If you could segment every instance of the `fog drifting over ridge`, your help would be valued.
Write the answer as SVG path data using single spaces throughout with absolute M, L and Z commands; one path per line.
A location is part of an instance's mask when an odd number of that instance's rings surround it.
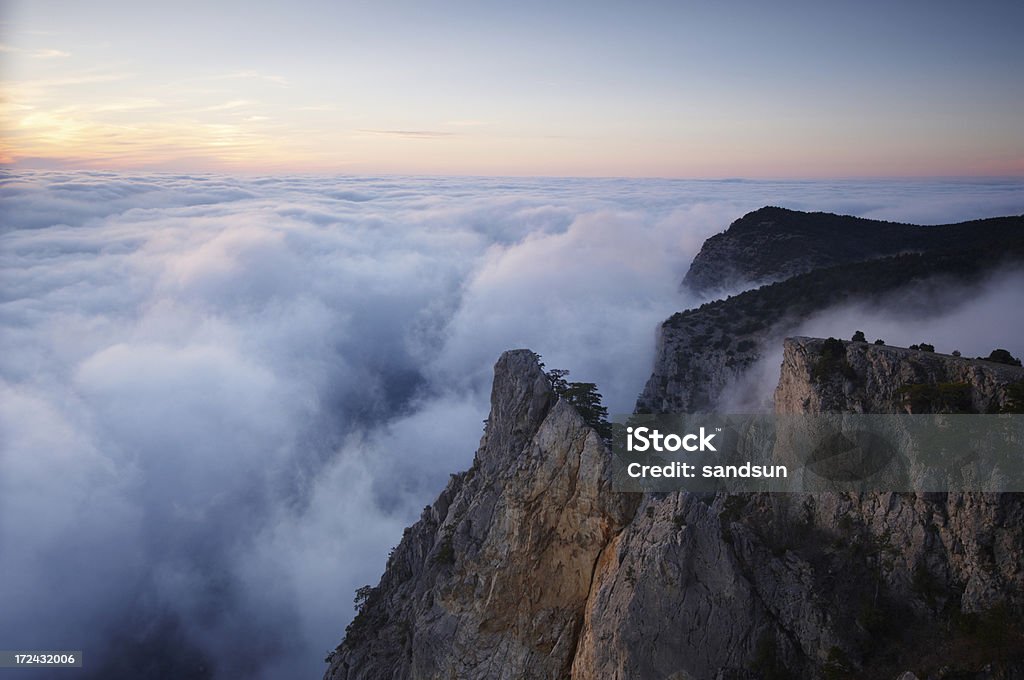
M 996 269 L 975 283 L 966 284 L 941 276 L 916 282 L 871 301 L 852 301 L 821 310 L 804 319 L 784 321 L 772 332 L 761 339 L 761 357 L 722 392 L 719 407 L 723 411 L 733 413 L 773 412 L 773 395 L 779 379 L 784 337 L 801 336 L 850 340 L 857 329 L 863 331 L 869 343 L 881 338 L 888 347 L 906 348 L 919 343 L 933 344 L 937 353 L 944 354 L 960 351 L 964 358 L 988 357 L 994 348 L 1007 349 L 1014 357 L 1024 357 L 1024 317 L 1015 313 L 1024 301 L 1024 270 L 1016 265 Z
M 388 550 L 454 472 L 468 467 L 486 415 L 492 365 L 502 350 L 528 346 L 575 379 L 597 381 L 611 411 L 629 411 L 650 370 L 657 324 L 672 313 L 697 303 L 679 291 L 679 282 L 703 240 L 746 212 L 768 204 L 922 223 L 938 223 L 1024 212 L 1024 186 L 1017 182 L 697 182 L 652 180 L 279 178 L 41 172 L 2 176 L 0 351 L 0 595 L 8 613 L 0 622 L 0 646 L 9 649 L 86 648 L 91 670 L 99 674 L 107 648 L 148 650 L 161 641 L 207 658 L 219 677 L 317 677 L 352 614 L 352 590 L 378 580 Z

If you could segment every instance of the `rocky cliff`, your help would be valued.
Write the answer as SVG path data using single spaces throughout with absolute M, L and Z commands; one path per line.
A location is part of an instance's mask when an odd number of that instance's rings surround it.
M 998 218 L 927 227 L 818 212 L 810 213 L 765 206 L 734 221 L 727 230 L 708 239 L 695 258 L 684 279 L 685 286 L 698 293 L 709 294 L 782 280 L 811 270 L 902 253 L 956 249 L 970 243 L 1004 238 L 1010 225 L 1020 226 L 1021 217 Z
M 719 494 L 709 497 L 676 493 L 649 495 L 599 565 L 573 670 L 579 678 L 677 678 L 892 677 L 909 668 L 924 677 L 1019 677 L 1024 641 L 1019 623 L 1024 595 L 1024 503 L 1019 495 L 945 494 Z M 788 339 L 777 394 L 779 412 L 811 413 L 828 410 L 892 412 L 904 386 L 959 379 L 968 384 L 978 406 L 994 409 L 1007 405 L 1006 384 L 1024 379 L 1023 369 L 901 349 L 845 343 L 850 368 L 819 369 L 822 340 Z M 861 388 L 869 383 L 879 396 L 873 402 Z
M 453 476 L 447 488 L 408 531 L 390 557 L 380 584 L 370 592 L 338 649 L 328 657 L 330 680 L 393 678 L 566 678 L 574 657 L 586 602 L 600 554 L 632 516 L 638 498 L 609 491 L 609 454 L 602 440 L 566 401 L 556 397 L 533 352 L 521 350 L 504 353 L 495 367 L 490 416 L 471 470 Z
M 457 477 L 405 536 L 340 647 L 329 658 L 328 678 L 790 678 L 892 677 L 909 668 L 922 677 L 1012 678 L 1024 673 L 1024 531 L 1024 504 L 1018 495 L 942 494 L 616 494 L 608 488 L 608 451 L 567 403 L 556 399 L 532 352 L 507 352 L 496 365 L 491 415 L 472 469 Z M 916 355 L 913 351 L 843 343 L 850 368 L 819 368 L 821 340 L 789 339 L 777 392 L 782 411 L 814 412 L 827 407 L 854 410 L 893 405 L 891 401 L 870 402 L 846 383 L 873 384 L 883 396 L 920 380 L 964 379 L 988 408 L 1005 405 L 1007 383 L 1024 379 L 1024 371 L 952 357 Z
M 985 220 L 991 239 L 964 238 L 956 248 L 893 256 L 819 269 L 672 315 L 659 329 L 657 353 L 651 375 L 637 401 L 637 412 L 695 412 L 715 410 L 725 389 L 764 355 L 766 347 L 776 347 L 811 314 L 852 301 L 871 304 L 880 303 L 896 291 L 928 291 L 939 287 L 968 286 L 979 282 L 1001 267 L 1020 267 L 1024 261 L 1024 218 Z M 902 295 L 901 307 L 906 314 L 926 316 L 934 312 L 935 298 L 927 294 Z M 774 270 L 779 276 L 788 267 L 800 267 L 800 252 L 795 251 Z M 951 234 L 958 234 L 960 225 L 951 225 Z
M 774 396 L 776 413 L 848 412 L 852 413 L 937 412 L 996 413 L 1012 399 L 1006 387 L 1024 380 L 1024 368 L 984 360 L 969 359 L 931 352 L 857 342 L 841 342 L 839 356 L 825 355 L 825 340 L 797 337 L 785 339 L 781 377 Z

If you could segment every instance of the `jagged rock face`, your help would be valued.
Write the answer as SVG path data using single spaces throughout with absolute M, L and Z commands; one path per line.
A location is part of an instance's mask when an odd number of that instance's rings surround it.
M 531 351 L 506 352 L 496 364 L 490 417 L 472 469 L 453 478 L 445 491 L 405 535 L 389 560 L 385 574 L 350 627 L 341 646 L 330 657 L 327 679 L 388 678 L 551 678 L 568 677 L 598 554 L 631 516 L 636 498 L 610 492 L 609 454 L 603 442 L 567 402 L 557 399 Z
M 761 635 L 773 627 L 773 618 L 741 556 L 749 546 L 749 540 L 734 543 L 719 519 L 726 496 L 703 500 L 692 494 L 673 493 L 645 498 L 633 523 L 612 544 L 599 563 L 599 571 L 587 607 L 586 623 L 573 666 L 573 678 L 605 678 L 619 680 L 634 678 L 712 678 L 724 673 L 741 673 L 749 669 Z M 801 619 L 799 607 L 789 617 L 812 628 L 815 617 Z M 769 579 L 775 569 L 766 563 L 758 573 Z
M 720 494 L 701 498 L 689 493 L 649 494 L 632 521 L 602 555 L 573 669 L 578 678 L 851 677 L 894 677 L 908 667 L 929 678 L 941 667 L 973 672 L 989 663 L 989 670 L 956 678 L 1021 677 L 1024 665 L 1012 659 L 1022 651 L 1020 626 L 1008 625 L 1024 613 L 1024 502 L 1018 494 Z M 778 412 L 811 413 L 827 411 L 892 412 L 901 407 L 903 385 L 961 382 L 969 384 L 975 410 L 993 410 L 1005 404 L 1007 384 L 1024 378 L 1024 369 L 942 355 L 856 343 L 845 343 L 845 361 L 819 366 L 823 340 L 796 338 L 787 340 L 776 398 Z M 993 641 L 980 629 L 1005 628 L 1007 637 Z
M 656 356 L 651 376 L 637 400 L 637 412 L 668 413 L 708 412 L 714 410 L 724 389 L 735 381 L 760 357 L 765 335 L 772 334 L 767 329 L 768 324 L 758 324 L 748 333 L 737 333 L 719 321 L 722 309 L 728 315 L 729 303 L 705 307 L 697 312 L 665 321 L 659 331 Z
M 1020 499 L 1009 495 L 963 495 L 932 498 L 911 494 L 718 495 L 707 499 L 678 493 L 647 497 L 633 521 L 602 556 L 573 669 L 573 678 L 892 677 L 910 667 L 925 677 L 942 666 L 981 668 L 1006 652 L 965 650 L 991 643 L 962 624 L 972 616 L 996 626 L 1018 620 L 1022 610 L 1021 523 L 1024 519 Z
M 914 385 L 966 385 L 962 410 L 980 413 L 996 412 L 1007 400 L 1006 385 L 1024 379 L 1024 369 L 982 360 L 974 360 L 929 352 L 857 342 L 843 342 L 846 371 L 856 379 L 846 378 L 840 370 L 827 371 L 826 385 L 814 377 L 815 368 L 820 365 L 824 340 L 796 337 L 784 340 L 783 366 L 775 396 L 776 412 L 784 413 L 850 412 L 855 413 L 885 413 L 911 410 L 913 406 L 901 388 Z
M 472 469 L 458 476 L 405 535 L 381 580 L 330 661 L 327 679 L 418 678 L 729 679 L 895 677 L 908 669 L 921 678 L 1024 678 L 1024 501 L 1015 494 L 619 494 L 609 490 L 608 449 L 567 403 L 556 399 L 532 352 L 507 352 L 496 365 L 491 416 Z M 927 380 L 968 382 L 987 408 L 1004 404 L 1006 384 L 1021 378 L 1021 369 L 894 348 L 845 344 L 846 367 L 817 365 L 823 340 L 789 339 L 777 393 L 779 411 L 814 412 L 829 409 L 892 411 L 901 386 Z

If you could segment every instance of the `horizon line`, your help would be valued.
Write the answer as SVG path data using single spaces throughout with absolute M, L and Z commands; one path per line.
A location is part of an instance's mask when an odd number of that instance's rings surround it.
M 204 176 L 244 178 L 294 177 L 404 178 L 409 179 L 487 179 L 621 181 L 654 181 L 762 183 L 777 182 L 900 182 L 941 181 L 964 182 L 1024 182 L 1024 175 L 983 175 L 979 174 L 907 175 L 763 176 L 733 176 L 711 177 L 656 175 L 582 175 L 560 174 L 518 174 L 366 172 L 362 173 L 340 170 L 291 170 L 279 172 L 266 171 L 198 170 L 180 170 L 136 168 L 114 168 L 65 166 L 43 167 L 22 166 L 18 163 L 0 163 L 0 173 L 14 174 L 24 172 L 34 173 L 65 172 L 92 174 Z

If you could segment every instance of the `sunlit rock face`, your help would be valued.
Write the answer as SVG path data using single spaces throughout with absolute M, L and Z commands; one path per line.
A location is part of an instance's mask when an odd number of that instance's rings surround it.
M 389 560 L 387 570 L 347 633 L 345 641 L 331 656 L 327 678 L 480 678 L 565 677 L 573 660 L 584 609 L 599 553 L 631 516 L 635 498 L 610 492 L 609 453 L 603 442 L 566 401 L 557 398 L 532 351 L 507 351 L 496 364 L 490 416 L 472 468 L 453 477 L 447 488 L 403 538 Z

